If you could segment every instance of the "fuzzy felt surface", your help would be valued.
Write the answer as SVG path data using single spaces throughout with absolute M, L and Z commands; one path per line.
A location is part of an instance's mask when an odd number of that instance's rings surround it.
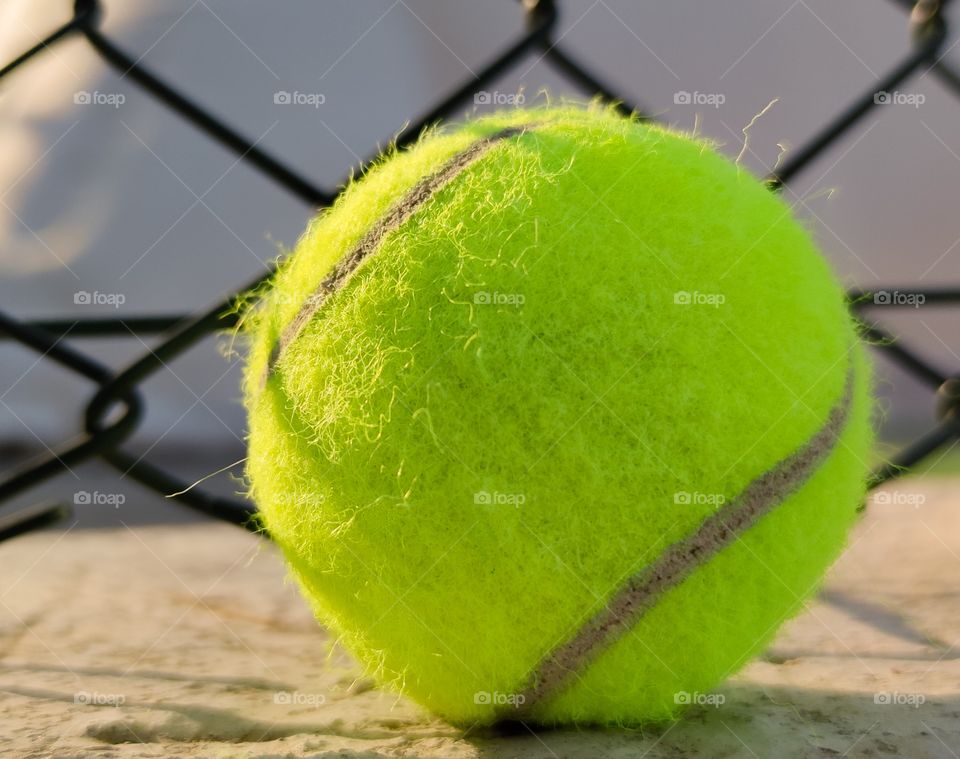
M 870 372 L 838 285 L 806 232 L 779 198 L 704 142 L 622 118 L 608 111 L 566 109 L 503 113 L 425 137 L 417 146 L 381 161 L 314 221 L 253 315 L 245 389 L 250 424 L 248 474 L 264 522 L 319 616 L 376 677 L 457 723 L 489 722 L 501 715 L 537 664 L 605 604 L 627 579 L 816 433 L 855 366 L 855 398 L 849 419 L 832 454 L 803 487 L 660 599 L 653 609 L 558 694 L 535 708 L 531 717 L 543 723 L 640 723 L 673 718 L 689 694 L 705 693 L 763 649 L 781 623 L 798 611 L 842 548 L 863 497 L 870 440 Z M 483 137 L 527 122 L 532 128 L 494 145 L 387 236 L 300 330 L 262 382 L 279 338 L 342 257 L 423 178 Z

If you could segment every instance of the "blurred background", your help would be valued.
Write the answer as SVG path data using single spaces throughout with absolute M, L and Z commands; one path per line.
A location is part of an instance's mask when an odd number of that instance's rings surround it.
M 315 208 L 274 184 L 108 66 L 79 34 L 33 59 L 1 82 L 0 111 L 0 308 L 21 319 L 149 316 L 204 311 L 261 274 L 295 242 Z M 362 0 L 352 3 L 181 1 L 147 4 L 106 0 L 100 29 L 130 56 L 324 189 L 333 190 L 402 128 L 482 67 L 523 32 L 522 7 L 512 0 Z M 893 2 L 804 0 L 644 3 L 621 0 L 562 0 L 557 38 L 626 99 L 663 122 L 710 137 L 757 175 L 765 175 L 880 77 L 909 50 L 908 15 Z M 959 103 L 930 73 L 912 77 L 808 167 L 783 191 L 849 288 L 916 290 L 957 282 L 960 220 L 954 195 L 960 181 Z M 143 386 L 148 415 L 126 448 L 196 480 L 244 457 L 244 414 L 239 401 L 240 358 L 222 336 L 210 337 L 151 377 Z M 5 470 L 77 434 L 92 385 L 10 341 L 0 343 L 0 459 Z M 81 524 L 192 519 L 186 511 L 93 460 L 20 497 L 21 504 L 47 497 L 68 500 L 97 488 L 124 501 L 81 510 Z M 463 113 L 584 96 L 534 51 L 494 85 L 479 90 Z M 930 393 L 914 377 L 878 358 L 883 439 L 900 443 L 931 427 L 936 417 Z M 870 312 L 941 367 L 960 359 L 960 334 L 950 310 L 920 303 L 917 308 Z M 72 3 L 61 0 L 7 0 L 0 8 L 0 62 L 11 60 L 72 17 Z M 114 339 L 77 339 L 77 345 L 116 369 L 127 365 L 159 339 L 131 335 Z M 240 491 L 237 467 L 205 483 L 224 495 Z M 949 39 L 946 56 L 960 60 Z

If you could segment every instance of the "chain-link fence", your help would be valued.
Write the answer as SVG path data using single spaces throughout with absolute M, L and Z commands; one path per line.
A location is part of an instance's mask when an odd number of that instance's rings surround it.
M 0 334 L 36 352 L 46 362 L 57 362 L 90 386 L 92 394 L 84 412 L 82 434 L 16 471 L 4 473 L 0 482 L 0 504 L 88 459 L 99 457 L 121 472 L 163 495 L 183 491 L 176 501 L 205 514 L 240 525 L 250 525 L 253 504 L 213 494 L 127 450 L 124 445 L 143 419 L 147 402 L 142 387 L 146 379 L 211 334 L 235 325 L 237 299 L 270 275 L 266 273 L 233 296 L 202 313 L 143 317 L 23 320 L 0 311 Z M 0 79 L 70 37 L 84 37 L 103 60 L 152 97 L 296 197 L 317 206 L 329 206 L 337 193 L 318 185 L 244 136 L 243 127 L 227 123 L 204 106 L 183 94 L 176 84 L 158 77 L 101 31 L 99 6 L 96 0 L 77 0 L 72 20 L 0 69 Z M 907 285 L 849 292 L 850 301 L 875 346 L 938 395 L 938 424 L 893 455 L 874 474 L 874 486 L 899 475 L 933 453 L 953 444 L 960 436 L 960 376 L 933 365 L 870 318 L 870 306 L 911 306 L 912 299 L 890 300 L 889 292 L 922 296 L 926 305 L 960 305 L 960 287 L 916 290 Z M 425 126 L 455 113 L 473 99 L 476 92 L 517 66 L 524 56 L 534 53 L 583 93 L 614 102 L 623 113 L 639 111 L 591 71 L 590 65 L 567 52 L 556 40 L 558 8 L 554 0 L 524 0 L 518 5 L 517 40 L 500 50 L 467 79 L 399 133 L 396 141 L 399 147 L 414 141 Z M 877 93 L 892 92 L 912 77 L 930 70 L 954 94 L 960 98 L 960 75 L 942 58 L 949 29 L 939 0 L 921 0 L 915 4 L 897 0 L 910 14 L 911 50 L 818 131 L 767 179 L 775 192 L 812 164 L 842 136 L 857 128 L 872 109 L 884 103 Z M 73 344 L 78 337 L 137 337 L 160 334 L 160 343 L 120 371 L 114 371 Z M 0 540 L 56 520 L 67 513 L 67 505 L 40 504 L 0 516 Z

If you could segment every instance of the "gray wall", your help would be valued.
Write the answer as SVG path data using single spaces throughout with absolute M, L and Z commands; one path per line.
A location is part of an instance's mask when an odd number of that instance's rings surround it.
M 0 96 L 0 304 L 20 317 L 150 314 L 203 309 L 252 278 L 297 238 L 312 210 L 187 125 L 104 64 L 81 38 L 67 41 L 8 79 Z M 480 3 L 457 0 L 263 3 L 177 0 L 151 6 L 105 1 L 104 29 L 128 51 L 315 181 L 331 188 L 355 165 L 514 38 L 521 29 L 519 8 L 509 0 Z M 724 3 L 567 0 L 562 3 L 562 42 L 631 99 L 668 122 L 715 138 L 732 157 L 741 152 L 744 126 L 774 99 L 778 101 L 753 126 L 744 163 L 760 174 L 771 168 L 782 150 L 797 147 L 908 49 L 906 15 L 891 3 L 768 0 Z M 893 283 L 926 286 L 960 281 L 956 260 L 960 226 L 954 191 L 960 184 L 960 104 L 927 74 L 903 87 L 901 103 L 883 106 L 805 172 L 787 193 L 846 283 L 869 288 Z M 170 455 L 200 446 L 220 465 L 242 456 L 243 414 L 238 401 L 238 365 L 222 355 L 226 341 L 210 339 L 146 384 L 149 416 L 134 445 Z M 89 387 L 22 348 L 0 345 L 0 441 L 51 444 L 73 433 Z M 69 16 L 70 3 L 20 0 L 0 8 L 0 59 L 8 59 Z M 933 421 L 931 405 L 915 381 L 880 362 L 886 436 L 903 438 Z M 960 340 L 946 313 L 929 307 L 890 315 L 886 322 L 946 365 L 956 362 Z M 577 93 L 535 55 L 495 86 L 501 97 L 522 92 L 528 104 Z M 134 339 L 81 343 L 113 365 L 121 366 L 145 348 Z M 322 105 L 275 104 L 277 91 L 323 94 Z M 79 291 L 123 295 L 122 306 L 75 304 Z M 698 106 L 675 103 L 678 92 L 700 93 Z M 107 103 L 82 104 L 82 92 Z

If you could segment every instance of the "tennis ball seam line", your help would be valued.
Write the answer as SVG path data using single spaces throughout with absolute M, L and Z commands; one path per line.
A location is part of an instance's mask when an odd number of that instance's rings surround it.
M 360 240 L 336 265 L 304 303 L 294 318 L 283 331 L 269 358 L 262 379 L 261 388 L 273 373 L 285 350 L 297 337 L 304 327 L 317 312 L 329 296 L 342 287 L 363 261 L 378 249 L 386 236 L 397 229 L 439 191 L 471 164 L 486 154 L 492 147 L 506 139 L 521 134 L 538 125 L 529 124 L 521 126 L 507 127 L 480 139 L 467 148 L 457 153 L 437 170 L 417 183 L 366 232 Z
M 718 553 L 801 486 L 835 447 L 849 415 L 853 397 L 854 372 L 852 363 L 846 374 L 844 391 L 823 425 L 803 446 L 750 482 L 741 493 L 707 518 L 694 533 L 668 547 L 656 561 L 628 579 L 621 589 L 567 641 L 552 651 L 535 667 L 515 702 L 516 706 L 503 709 L 501 717 L 506 720 L 517 720 L 517 712 L 528 713 L 538 705 L 566 688 L 577 673 L 582 671 L 602 652 L 637 623 L 642 616 L 654 606 L 661 595 L 682 582 L 698 567 Z

